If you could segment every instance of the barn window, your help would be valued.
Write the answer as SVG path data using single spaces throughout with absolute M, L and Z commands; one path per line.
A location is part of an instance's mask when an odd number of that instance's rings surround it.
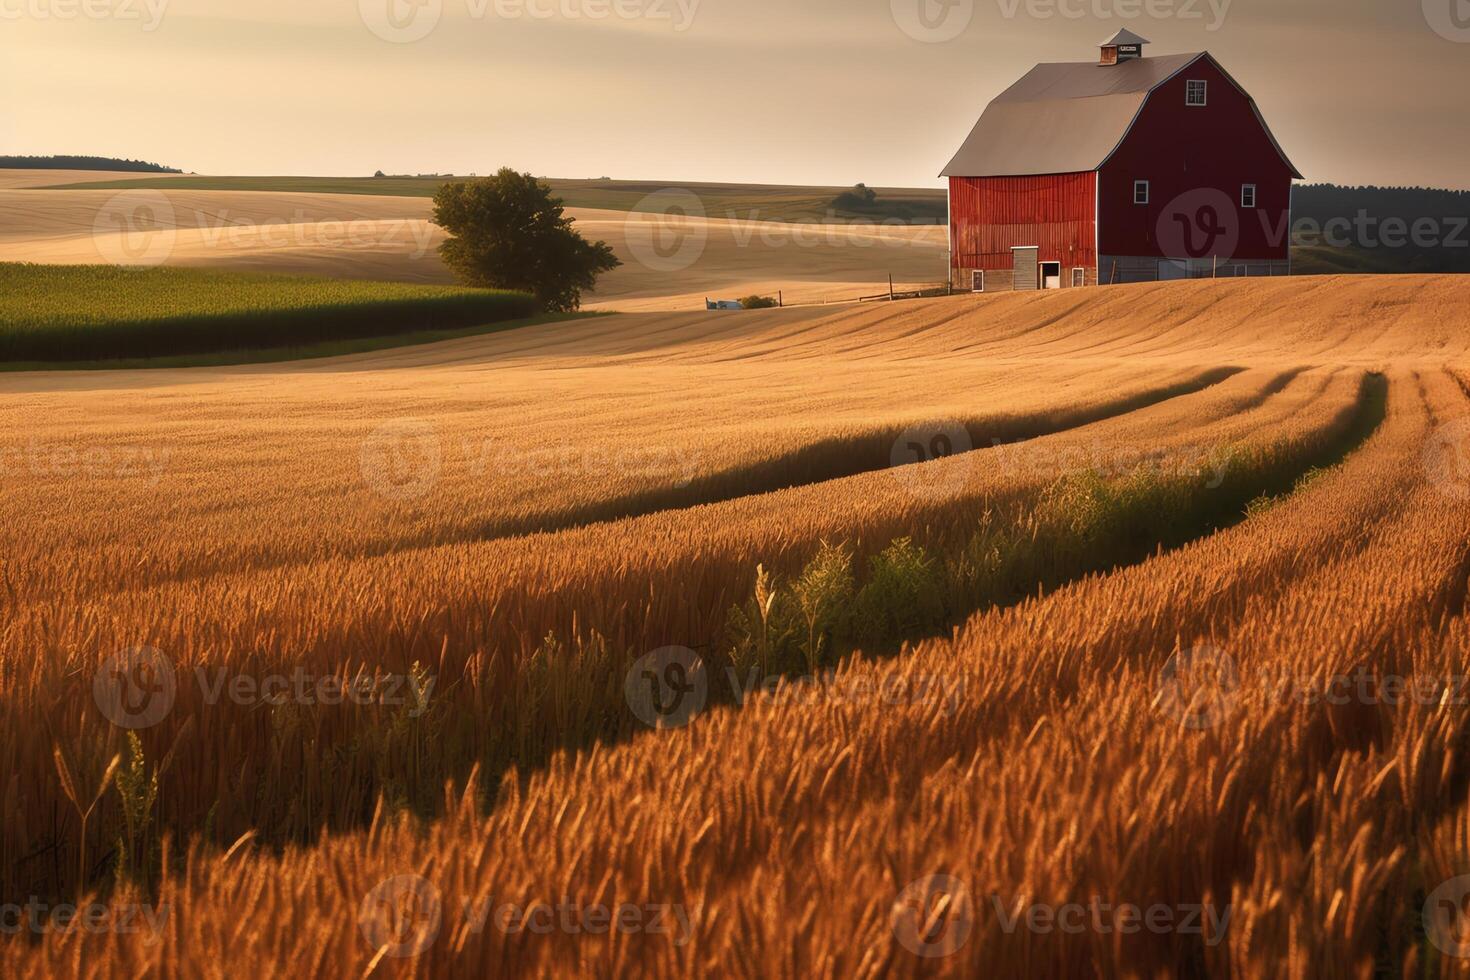
M 1207 106 L 1207 96 L 1208 82 L 1204 80 L 1188 80 L 1187 85 L 1187 106 Z
M 972 292 L 985 292 L 985 274 L 983 270 L 972 270 Z
M 1137 205 L 1147 205 L 1149 202 L 1150 182 L 1146 180 L 1136 180 L 1134 184 L 1134 203 Z
M 1250 209 L 1256 208 L 1257 204 L 1257 185 L 1253 184 L 1243 184 L 1241 192 L 1241 208 Z
M 1081 287 L 1085 285 L 1085 269 L 1081 267 L 1075 267 L 1072 272 L 1072 287 Z

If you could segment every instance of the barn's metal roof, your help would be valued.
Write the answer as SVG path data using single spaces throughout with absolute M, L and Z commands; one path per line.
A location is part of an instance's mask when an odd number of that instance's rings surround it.
M 1126 45 L 1142 45 L 1151 43 L 1146 39 L 1130 31 L 1125 28 L 1120 30 L 1109 40 L 1102 42 L 1101 46 L 1106 47 Z
M 1207 52 L 1135 59 L 1107 67 L 1092 62 L 1039 64 L 991 103 L 957 154 L 940 174 L 945 177 L 1021 176 L 1094 171 L 1100 168 L 1122 143 L 1151 92 L 1201 58 L 1207 58 L 1225 73 Z

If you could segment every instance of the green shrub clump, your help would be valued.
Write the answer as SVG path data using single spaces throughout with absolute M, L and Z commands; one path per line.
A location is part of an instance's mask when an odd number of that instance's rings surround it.
M 909 538 L 900 538 L 870 560 L 869 578 L 856 597 L 854 613 L 854 634 L 860 641 L 879 647 L 890 647 L 905 639 L 935 631 L 946 621 L 947 612 L 942 589 L 942 578 L 937 562 Z

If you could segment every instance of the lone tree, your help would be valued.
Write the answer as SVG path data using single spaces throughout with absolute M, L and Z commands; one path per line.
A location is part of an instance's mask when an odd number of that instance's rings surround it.
M 531 292 L 549 312 L 570 312 L 580 307 L 582 289 L 593 289 L 598 275 L 622 265 L 606 242 L 589 242 L 572 228 L 573 219 L 564 216 L 561 199 L 553 197 L 549 186 L 531 175 L 504 168 L 494 175 L 479 180 L 444 183 L 435 195 L 434 222 L 447 230 L 451 237 L 439 247 L 441 257 L 463 284 Z
M 862 210 L 872 208 L 877 200 L 877 192 L 869 187 L 864 183 L 858 183 L 853 188 L 838 195 L 834 201 L 835 206 L 851 210 Z

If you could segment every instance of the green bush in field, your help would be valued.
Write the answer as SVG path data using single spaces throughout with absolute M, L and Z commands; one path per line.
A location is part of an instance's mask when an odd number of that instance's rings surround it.
M 300 346 L 340 340 L 469 327 L 529 317 L 538 312 L 535 300 L 527 294 L 462 288 L 164 268 L 134 269 L 109 266 L 52 266 L 0 263 L 0 362 L 60 362 L 149 357 Z
M 734 607 L 729 611 L 726 628 L 729 644 L 730 660 L 739 677 L 753 671 L 761 678 L 788 671 L 793 667 L 791 652 L 801 630 L 800 617 L 795 601 L 779 580 L 758 564 L 751 599 L 745 603 Z
M 805 634 L 799 642 L 808 674 L 816 674 L 826 655 L 832 652 L 834 637 L 846 628 L 855 589 L 851 550 L 845 545 L 831 545 L 824 542 L 817 554 L 808 564 L 792 586 Z
M 739 302 L 744 309 L 760 309 L 775 308 L 780 305 L 777 299 L 769 296 L 751 295 L 740 299 Z
M 862 642 L 879 647 L 891 646 L 906 638 L 924 634 L 940 627 L 947 618 L 940 569 L 924 549 L 907 538 L 900 538 L 870 560 L 869 579 L 856 596 L 853 618 L 853 635 Z

